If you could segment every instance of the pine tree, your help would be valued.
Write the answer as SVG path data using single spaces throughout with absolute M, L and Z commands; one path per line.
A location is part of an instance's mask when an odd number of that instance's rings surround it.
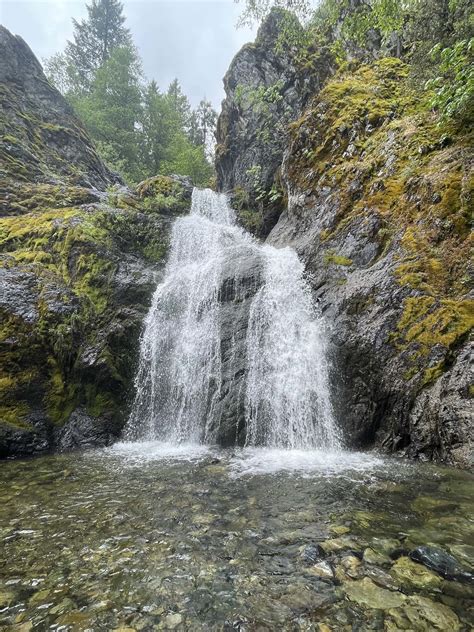
M 192 113 L 190 119 L 189 132 L 189 136 L 192 143 L 197 146 L 204 146 L 207 155 L 211 157 L 214 143 L 214 132 L 217 121 L 217 114 L 209 101 L 202 99 L 196 109 Z
M 170 158 L 169 149 L 174 137 L 181 129 L 181 118 L 173 108 L 168 96 L 160 92 L 154 79 L 148 86 L 144 93 L 142 126 L 143 136 L 142 159 L 150 175 L 159 174 L 162 163 Z
M 87 19 L 79 21 L 73 19 L 74 36 L 72 41 L 68 41 L 65 52 L 65 56 L 69 67 L 74 70 L 70 79 L 76 92 L 89 91 L 97 71 L 109 58 L 115 47 L 131 45 L 131 38 L 129 30 L 124 27 L 125 18 L 122 13 L 123 5 L 117 0 L 92 0 L 92 4 L 86 6 L 88 14 Z
M 168 88 L 167 94 L 170 105 L 180 118 L 183 128 L 188 128 L 191 111 L 191 107 L 188 98 L 183 92 L 178 80 L 179 79 L 174 79 Z
M 71 100 L 79 116 L 83 121 L 92 137 L 96 142 L 99 151 L 111 165 L 124 174 L 127 179 L 137 181 L 143 177 L 143 166 L 139 160 L 141 137 L 139 122 L 142 118 L 142 110 L 140 80 L 140 64 L 134 47 L 129 45 L 115 48 L 109 58 L 97 72 L 89 93 Z

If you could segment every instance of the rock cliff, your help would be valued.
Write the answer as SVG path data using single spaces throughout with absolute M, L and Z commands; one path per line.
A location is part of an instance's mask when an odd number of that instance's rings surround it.
M 2 93 L 0 164 L 1 216 L 0 221 L 0 310 L 2 323 L 0 341 L 0 457 L 30 454 L 41 451 L 107 444 L 117 435 L 125 420 L 141 324 L 166 253 L 169 227 L 175 215 L 189 208 L 191 187 L 185 180 L 157 177 L 143 183 L 131 192 L 100 160 L 84 129 L 62 96 L 48 83 L 36 58 L 25 43 L 0 27 L 0 89 Z
M 216 165 L 218 189 L 233 193 L 234 203 L 246 228 L 260 236 L 266 236 L 275 223 L 282 208 L 282 194 L 279 177 L 279 170 L 287 140 L 287 125 L 296 118 L 311 95 L 320 88 L 323 82 L 333 69 L 330 55 L 321 53 L 302 69 L 293 46 L 286 41 L 285 35 L 291 15 L 284 11 L 273 10 L 259 29 L 255 43 L 246 45 L 235 57 L 224 79 L 224 84 L 227 96 L 223 103 L 217 130 Z M 301 29 L 298 24 L 293 27 Z
M 324 59 L 311 82 L 310 70 L 295 70 L 287 59 L 275 50 L 275 39 L 262 39 L 259 33 L 255 47 L 246 47 L 235 57 L 225 81 L 226 94 L 219 126 L 221 139 L 226 137 L 233 150 L 216 154 L 220 187 L 231 190 L 236 206 L 242 194 L 240 187 L 252 192 L 246 173 L 264 172 L 267 184 L 277 177 L 282 189 L 282 212 L 267 238 L 272 245 L 294 247 L 306 264 L 314 295 L 331 326 L 331 335 L 334 405 L 349 446 L 373 446 L 411 456 L 466 465 L 472 460 L 472 350 L 468 338 L 473 322 L 472 269 L 468 268 L 469 236 L 469 213 L 472 208 L 472 135 L 464 130 L 442 128 L 407 79 L 408 67 L 402 60 L 392 57 L 344 63 L 335 74 Z M 270 85 L 275 78 L 293 72 L 314 91 L 310 99 L 303 89 L 301 98 L 290 96 L 285 133 L 278 135 L 278 149 L 267 162 L 268 142 L 262 151 L 262 122 L 251 108 L 241 108 L 236 88 L 241 67 L 247 77 L 258 76 L 259 85 Z M 263 196 L 263 208 L 249 194 L 242 220 L 245 225 L 260 227 L 262 215 L 275 208 Z M 278 102 L 279 113 L 285 110 L 285 92 Z M 295 77 L 292 89 L 299 95 L 301 83 Z M 261 66 L 264 58 L 271 69 Z M 321 90 L 321 76 L 327 80 Z

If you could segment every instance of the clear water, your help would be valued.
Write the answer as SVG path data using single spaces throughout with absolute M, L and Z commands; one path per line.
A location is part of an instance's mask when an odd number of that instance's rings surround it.
M 337 448 L 340 442 L 330 403 L 324 336 L 324 325 L 312 301 L 310 291 L 304 279 L 304 268 L 291 248 L 278 249 L 261 245 L 235 223 L 234 215 L 224 195 L 195 189 L 190 214 L 177 220 L 173 226 L 170 255 L 163 282 L 157 287 L 141 341 L 140 362 L 135 384 L 137 394 L 125 437 L 134 440 L 162 440 L 175 444 L 183 442 L 212 443 L 218 439 L 222 389 L 222 303 L 220 295 L 225 282 L 237 287 L 252 265 L 258 276 L 248 318 L 247 339 L 245 349 L 245 386 L 236 385 L 243 400 L 246 420 L 246 445 L 294 448 Z M 236 290 L 234 299 L 237 305 L 243 296 Z M 239 351 L 230 349 L 225 352 L 230 356 Z
M 405 551 L 419 544 L 432 544 L 451 552 L 466 568 L 473 564 L 473 477 L 465 472 L 382 459 L 376 455 L 254 448 L 228 449 L 146 442 L 118 444 L 109 449 L 86 454 L 60 455 L 0 464 L 0 630 L 237 630 L 250 632 L 271 630 L 358 631 L 373 630 L 469 630 L 472 622 L 473 587 L 429 574 L 415 585 L 399 574 L 397 563 L 383 552 L 399 548 Z M 329 550 L 324 560 L 334 571 L 334 577 L 321 577 L 311 551 L 320 543 Z M 367 556 L 368 548 L 380 554 L 374 559 Z M 353 588 L 364 587 L 363 599 Z M 376 603 L 381 594 L 386 603 Z

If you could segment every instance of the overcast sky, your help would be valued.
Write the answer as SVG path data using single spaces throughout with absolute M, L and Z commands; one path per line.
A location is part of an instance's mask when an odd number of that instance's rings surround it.
M 216 109 L 220 109 L 220 103 L 224 95 L 222 84 L 222 79 L 233 57 L 243 44 L 254 39 L 255 32 L 247 28 L 235 28 L 241 7 L 230 0 L 124 0 L 124 13 L 143 62 L 143 69 L 148 79 L 155 78 L 161 88 L 165 89 L 175 76 L 179 78 L 184 90 L 195 106 L 203 96 L 212 101 Z M 0 0 L 0 22 L 14 33 L 22 36 L 40 60 L 64 49 L 66 41 L 72 34 L 71 17 L 78 19 L 86 16 L 85 2 L 74 0 Z

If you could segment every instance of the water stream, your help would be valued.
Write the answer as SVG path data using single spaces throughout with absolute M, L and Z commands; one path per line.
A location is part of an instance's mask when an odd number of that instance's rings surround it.
M 243 401 L 242 418 L 235 414 L 236 437 L 240 423 L 245 427 L 245 445 L 293 448 L 315 448 L 338 449 L 340 441 L 331 408 L 323 324 L 311 298 L 310 290 L 304 278 L 304 269 L 295 252 L 291 248 L 278 249 L 259 243 L 235 223 L 235 218 L 225 196 L 212 191 L 194 189 L 190 215 L 176 220 L 172 233 L 170 254 L 163 281 L 156 289 L 141 341 L 139 370 L 136 379 L 136 398 L 125 436 L 130 439 L 156 439 L 173 443 L 192 442 L 209 444 L 220 442 L 223 386 L 222 329 L 223 287 L 234 286 L 233 299 L 238 309 L 243 295 L 234 289 L 241 279 L 250 276 L 254 286 L 246 318 L 246 340 L 243 349 L 226 349 L 227 354 L 243 362 L 244 384 L 230 381 L 225 391 L 236 390 Z M 234 322 L 230 322 L 230 329 L 237 329 L 240 312 L 236 309 Z

